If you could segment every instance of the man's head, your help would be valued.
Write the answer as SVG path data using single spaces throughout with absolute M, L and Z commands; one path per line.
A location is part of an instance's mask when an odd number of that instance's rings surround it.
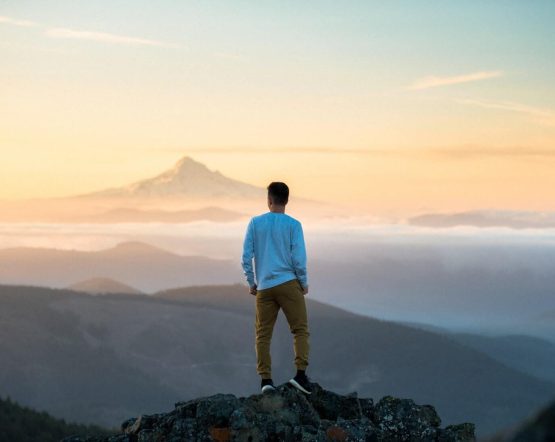
M 268 192 L 268 201 L 269 205 L 271 204 L 275 206 L 284 206 L 287 204 L 289 195 L 289 188 L 285 183 L 281 182 L 272 182 L 267 186 Z

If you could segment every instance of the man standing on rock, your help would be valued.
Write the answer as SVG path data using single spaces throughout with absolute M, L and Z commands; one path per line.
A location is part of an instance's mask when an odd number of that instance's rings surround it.
M 268 193 L 267 203 L 270 211 L 260 215 L 252 217 L 248 225 L 243 244 L 242 265 L 247 282 L 250 288 L 250 294 L 256 296 L 255 345 L 257 360 L 257 372 L 261 377 L 261 389 L 263 393 L 275 389 L 272 379 L 271 366 L 270 345 L 274 327 L 280 308 L 282 308 L 294 337 L 295 364 L 298 371 L 289 383 L 306 394 L 310 394 L 310 384 L 305 372 L 308 365 L 309 345 L 309 335 L 306 305 L 304 295 L 308 294 L 308 285 L 306 265 L 306 253 L 302 226 L 299 221 L 285 213 L 285 207 L 288 201 L 289 189 L 284 182 L 273 182 L 267 187 Z M 253 258 L 255 263 L 256 283 L 253 269 Z

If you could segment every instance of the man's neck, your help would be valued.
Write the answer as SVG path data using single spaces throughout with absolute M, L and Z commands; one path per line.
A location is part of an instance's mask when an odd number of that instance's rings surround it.
M 283 206 L 276 206 L 278 207 L 274 207 L 270 208 L 270 212 L 277 213 L 285 213 L 285 207 Z

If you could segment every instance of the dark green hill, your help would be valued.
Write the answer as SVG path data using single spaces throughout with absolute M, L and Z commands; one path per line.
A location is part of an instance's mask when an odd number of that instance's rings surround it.
M 29 408 L 20 405 L 9 398 L 4 399 L 0 398 L 0 441 L 21 442 L 58 442 L 61 438 L 73 435 L 86 436 L 108 436 L 116 432 L 112 431 L 93 425 L 84 425 L 72 423 L 68 423 L 63 419 L 56 419 L 45 412 L 39 412 Z

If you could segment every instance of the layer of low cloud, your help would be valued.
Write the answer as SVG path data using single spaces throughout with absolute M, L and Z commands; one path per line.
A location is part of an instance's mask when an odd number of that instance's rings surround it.
M 539 229 L 551 229 L 555 228 L 555 212 L 545 212 L 512 210 L 478 210 L 474 211 L 469 211 L 453 213 L 425 213 L 408 219 L 408 223 L 412 225 L 440 228 L 459 226 L 490 227 L 508 227 L 514 229 L 524 229 L 528 228 Z
M 208 221 L 196 221 L 188 223 L 119 223 L 109 224 L 81 223 L 77 224 L 59 223 L 0 223 L 0 248 L 28 246 L 67 249 L 96 250 L 111 246 L 120 241 L 142 239 L 186 255 L 195 254 L 217 258 L 236 258 L 237 249 L 241 246 L 246 224 L 245 219 L 223 223 Z M 515 211 L 493 210 L 490 214 L 506 220 L 528 220 L 530 228 L 510 228 L 506 226 L 480 226 L 460 223 L 456 225 L 432 227 L 415 223 L 376 223 L 372 217 L 350 217 L 338 219 L 333 218 L 304 223 L 307 242 L 338 244 L 359 244 L 367 242 L 392 243 L 404 242 L 441 245 L 479 243 L 485 240 L 508 244 L 519 244 L 540 243 L 546 246 L 555 246 L 555 227 L 547 227 L 555 223 L 555 212 Z M 428 212 L 429 215 L 444 216 L 454 215 Z M 232 242 L 233 248 L 225 247 Z M 544 224 L 544 228 L 538 228 L 540 223 Z
M 503 71 L 482 71 L 478 72 L 465 74 L 454 76 L 441 77 L 439 76 L 427 76 L 416 81 L 406 89 L 413 90 L 421 90 L 443 86 L 452 85 L 483 80 L 503 76 Z

